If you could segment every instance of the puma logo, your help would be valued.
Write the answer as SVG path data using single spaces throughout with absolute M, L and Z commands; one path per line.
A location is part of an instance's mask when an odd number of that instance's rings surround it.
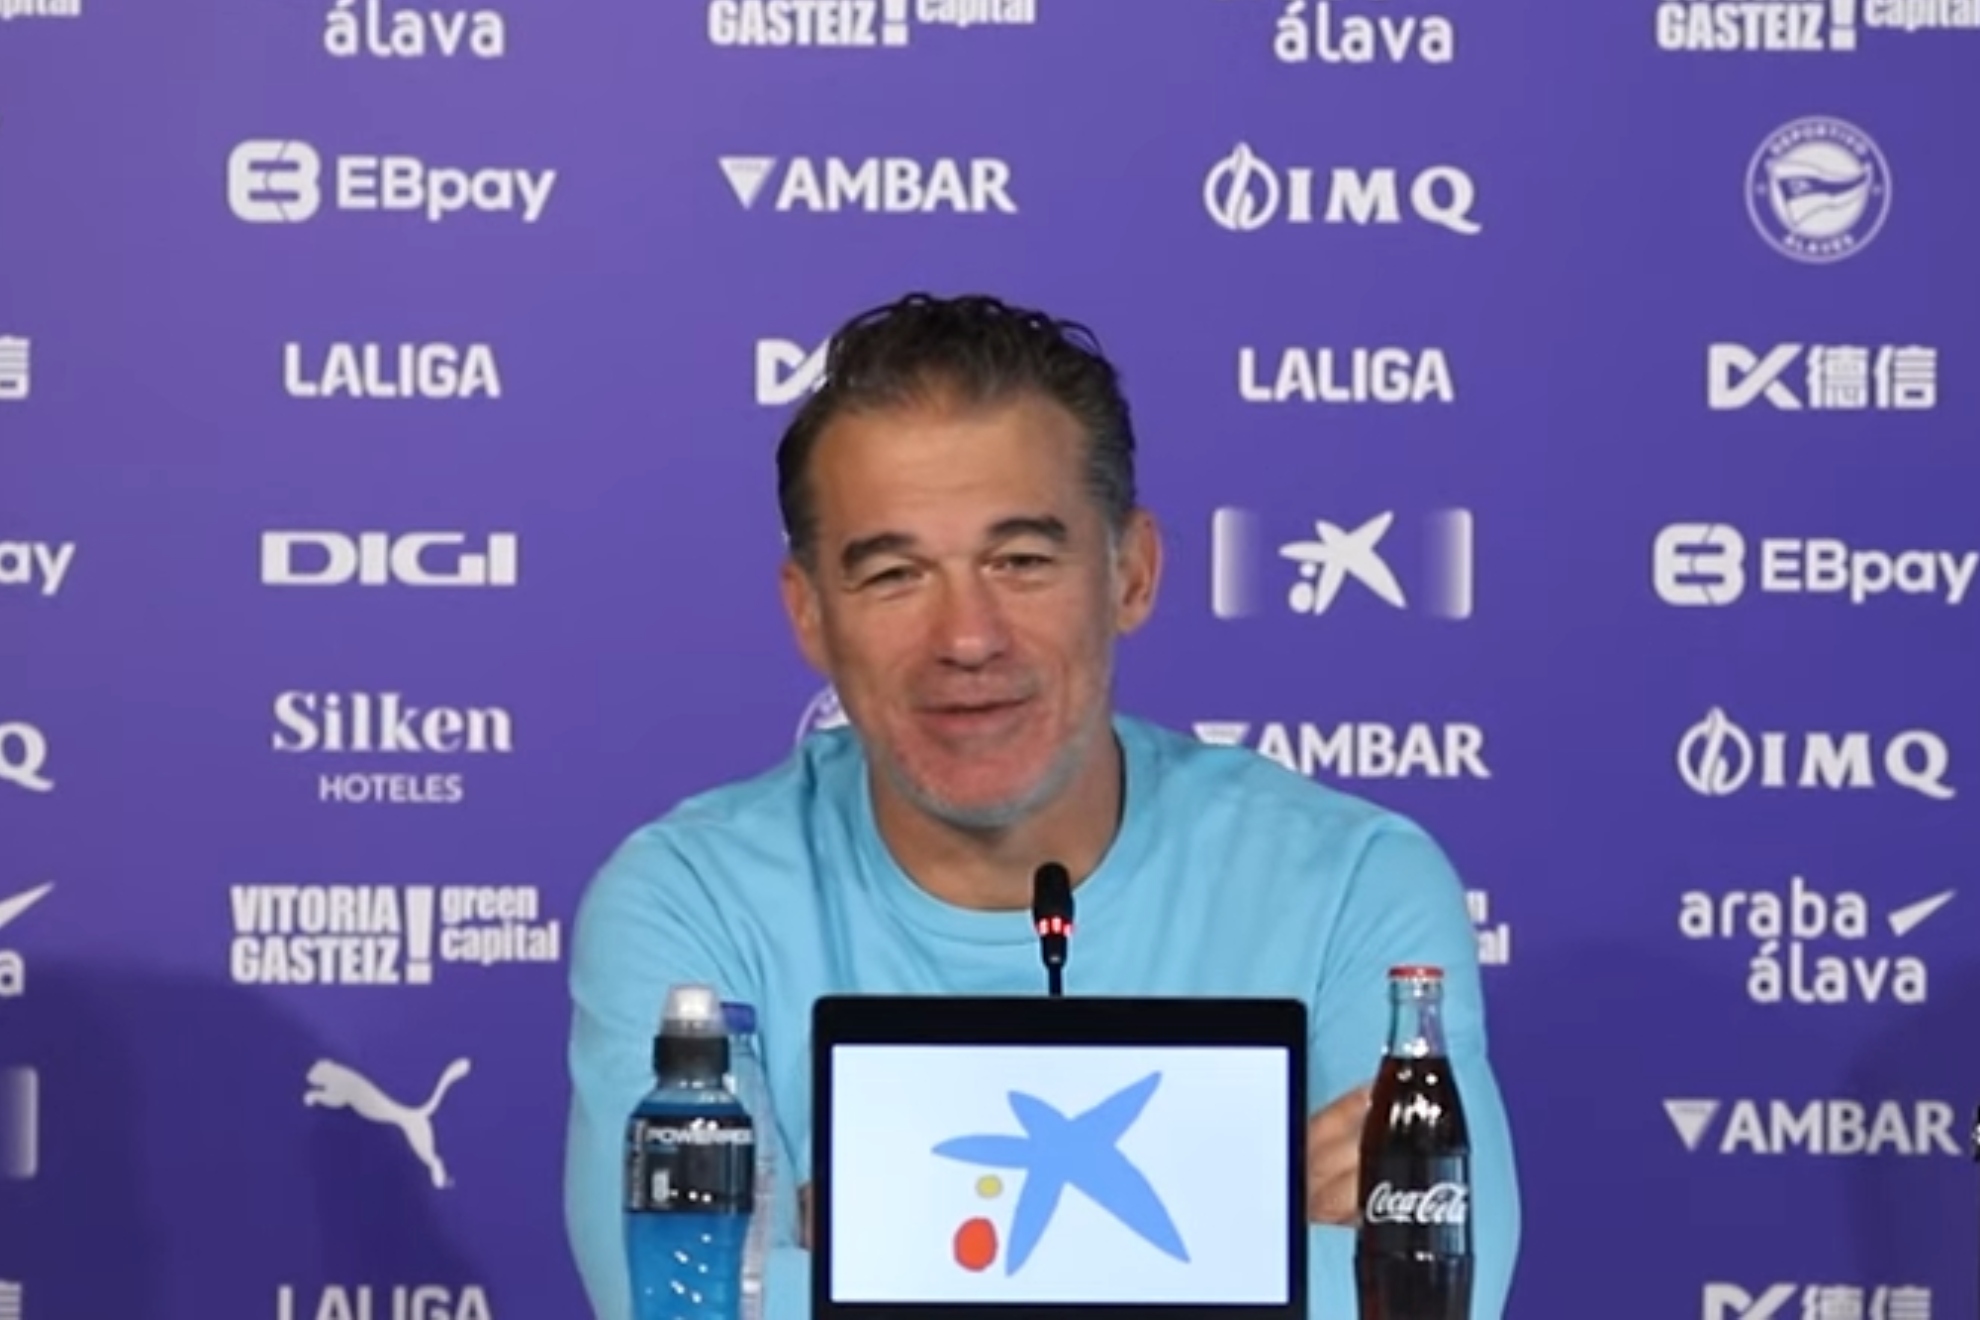
M 349 1109 L 370 1122 L 397 1127 L 404 1135 L 414 1155 L 428 1168 L 434 1188 L 446 1188 L 452 1183 L 438 1154 L 432 1118 L 450 1087 L 471 1071 L 469 1059 L 457 1058 L 445 1068 L 424 1105 L 413 1109 L 394 1100 L 375 1084 L 348 1066 L 326 1059 L 316 1061 L 306 1076 L 311 1089 L 302 1097 L 306 1105 Z

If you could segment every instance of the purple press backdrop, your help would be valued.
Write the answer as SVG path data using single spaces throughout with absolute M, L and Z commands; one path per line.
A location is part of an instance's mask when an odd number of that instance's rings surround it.
M 683 795 L 785 755 L 817 693 L 776 608 L 772 446 L 838 318 L 910 288 L 993 291 L 1090 321 L 1127 374 L 1171 565 L 1157 622 L 1125 650 L 1122 704 L 1176 728 L 1243 743 L 1418 817 L 1442 839 L 1475 893 L 1497 1063 L 1514 1118 L 1528 1218 L 1513 1315 L 1917 1320 L 1975 1313 L 1976 1177 L 1963 1132 L 1980 1087 L 1973 675 L 1980 278 L 1966 109 L 1980 47 L 1974 0 L 1484 6 L 1429 0 L 902 0 L 529 0 L 435 12 L 388 2 L 180 4 L 0 0 L 0 1317 L 53 1320 L 554 1318 L 582 1313 L 559 1217 L 568 918 L 609 848 Z

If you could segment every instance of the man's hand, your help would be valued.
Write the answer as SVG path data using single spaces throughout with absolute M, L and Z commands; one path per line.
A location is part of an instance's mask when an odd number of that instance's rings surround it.
M 798 1217 L 797 1233 L 799 1246 L 806 1251 L 810 1250 L 812 1245 L 811 1184 L 807 1182 L 799 1186 L 797 1193 Z
M 1358 1221 L 1359 1146 L 1365 1118 L 1369 1110 L 1372 1084 L 1365 1084 L 1336 1099 L 1309 1120 L 1307 1135 L 1306 1176 L 1306 1202 L 1308 1218 L 1314 1223 L 1353 1227 Z

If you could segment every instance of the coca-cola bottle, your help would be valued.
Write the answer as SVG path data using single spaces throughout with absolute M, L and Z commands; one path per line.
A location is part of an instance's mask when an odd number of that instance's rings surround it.
M 1389 974 L 1390 1024 L 1388 1041 L 1362 1132 L 1359 1157 L 1359 1224 L 1355 1263 L 1360 1320 L 1470 1320 L 1473 1271 L 1473 1247 L 1470 1217 L 1470 1145 L 1465 1117 L 1446 1051 L 1441 1018 L 1442 970 L 1434 967 L 1394 967 Z

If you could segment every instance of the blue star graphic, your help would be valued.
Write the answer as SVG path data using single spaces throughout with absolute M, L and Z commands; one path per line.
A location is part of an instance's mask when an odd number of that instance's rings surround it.
M 1125 1088 L 1071 1119 L 1043 1100 L 1016 1090 L 1008 1093 L 1008 1103 L 1026 1135 L 982 1134 L 955 1137 L 934 1146 L 934 1154 L 969 1164 L 1025 1171 L 1023 1186 L 1011 1221 L 1005 1271 L 1007 1276 L 1021 1268 L 1048 1228 L 1066 1186 L 1076 1187 L 1134 1233 L 1168 1255 L 1188 1263 L 1188 1252 L 1160 1197 L 1140 1170 L 1117 1149 L 1117 1143 L 1139 1116 L 1162 1079 L 1158 1071 Z

